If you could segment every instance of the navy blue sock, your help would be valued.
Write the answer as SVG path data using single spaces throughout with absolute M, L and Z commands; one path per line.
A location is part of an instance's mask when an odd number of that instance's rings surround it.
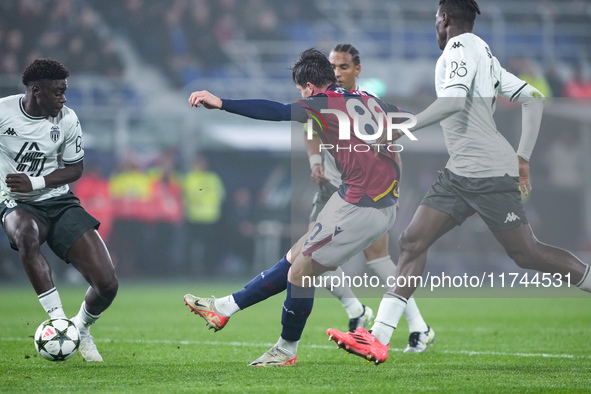
M 287 286 L 287 280 L 288 272 L 291 266 L 285 255 L 282 259 L 277 262 L 274 266 L 258 275 L 245 285 L 243 289 L 237 292 L 232 294 L 235 301 L 241 310 L 264 300 L 285 290 Z
M 282 317 L 282 330 L 281 337 L 288 341 L 299 341 L 305 326 L 308 317 L 312 311 L 314 300 L 314 287 L 301 287 L 287 282 L 287 296 L 283 306 Z

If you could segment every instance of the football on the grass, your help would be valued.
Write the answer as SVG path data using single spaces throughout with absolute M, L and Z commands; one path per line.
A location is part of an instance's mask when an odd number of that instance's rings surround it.
M 51 361 L 65 361 L 72 357 L 76 352 L 79 346 L 80 340 L 79 331 L 71 320 L 64 318 L 53 318 L 43 322 L 37 329 L 34 338 L 35 347 L 38 353 L 44 358 Z

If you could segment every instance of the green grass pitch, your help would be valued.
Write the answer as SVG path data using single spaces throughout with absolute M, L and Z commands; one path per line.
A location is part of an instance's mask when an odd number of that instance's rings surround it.
M 335 299 L 318 298 L 299 347 L 298 365 L 293 368 L 254 368 L 246 366 L 274 344 L 280 334 L 280 314 L 284 293 L 235 315 L 222 332 L 207 331 L 204 321 L 184 306 L 183 295 L 188 292 L 203 296 L 222 296 L 240 288 L 241 283 L 207 284 L 141 284 L 123 282 L 114 304 L 91 330 L 105 363 L 85 363 L 79 355 L 65 362 L 49 362 L 37 355 L 32 340 L 36 327 L 46 318 L 30 285 L 2 286 L 0 290 L 0 393 L 126 392 L 130 393 L 231 392 L 379 393 L 394 392 L 521 392 L 591 392 L 591 298 L 426 298 L 417 300 L 423 315 L 436 332 L 436 343 L 424 354 L 402 354 L 409 333 L 404 318 L 393 336 L 388 362 L 377 367 L 353 355 L 348 355 L 327 339 L 326 328 L 346 329 L 347 315 Z M 60 292 L 66 313 L 73 316 L 78 309 L 86 288 L 61 286 Z M 364 299 L 376 311 L 380 299 Z

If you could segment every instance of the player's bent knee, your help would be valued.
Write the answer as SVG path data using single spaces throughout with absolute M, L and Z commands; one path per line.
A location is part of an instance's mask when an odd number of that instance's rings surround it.
M 399 238 L 399 245 L 401 253 L 404 253 L 412 255 L 416 255 L 424 253 L 428 247 L 427 243 L 422 240 L 417 236 L 408 232 L 409 231 L 404 231 Z
M 509 256 L 520 268 L 527 269 L 536 269 L 536 263 L 537 259 L 534 252 L 528 249 L 523 249 L 525 250 L 521 250 L 507 251 Z
M 40 243 L 37 235 L 29 233 L 20 233 L 14 238 L 14 242 L 21 253 L 25 255 L 31 253 L 35 254 L 39 253 L 40 249 Z

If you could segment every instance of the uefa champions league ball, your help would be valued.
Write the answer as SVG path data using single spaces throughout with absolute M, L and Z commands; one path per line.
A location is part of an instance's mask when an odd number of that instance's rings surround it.
M 34 338 L 35 347 L 38 353 L 44 358 L 51 361 L 65 361 L 72 357 L 76 352 L 80 343 L 80 338 L 79 331 L 71 320 L 64 318 L 53 318 L 43 322 L 37 329 Z

